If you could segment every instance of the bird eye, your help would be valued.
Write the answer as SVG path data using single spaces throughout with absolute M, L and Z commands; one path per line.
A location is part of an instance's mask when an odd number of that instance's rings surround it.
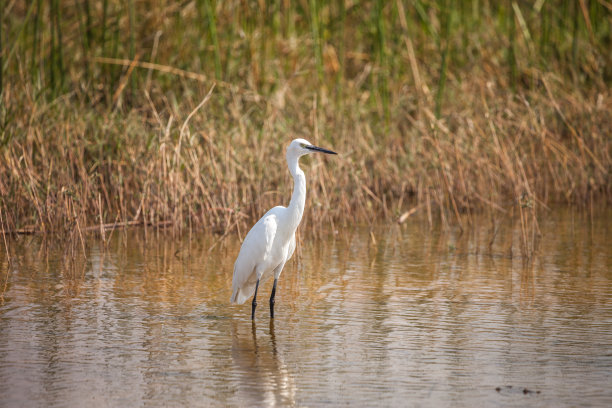
M 300 146 L 303 148 L 307 147 L 306 146 L 306 144 L 304 143 L 300 143 Z

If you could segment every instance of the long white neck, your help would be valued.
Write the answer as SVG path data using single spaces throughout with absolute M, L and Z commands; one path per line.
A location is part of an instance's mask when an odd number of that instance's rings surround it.
M 306 194 L 306 181 L 304 172 L 300 169 L 298 161 L 299 161 L 299 156 L 287 154 L 287 159 L 289 170 L 294 180 L 294 187 L 290 203 L 287 208 L 289 216 L 289 223 L 290 229 L 293 233 L 297 229 L 302 218 L 304 210 Z

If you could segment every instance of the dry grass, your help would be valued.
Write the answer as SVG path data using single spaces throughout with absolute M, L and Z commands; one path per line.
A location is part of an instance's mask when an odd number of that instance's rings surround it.
M 556 5 L 545 2 L 543 10 L 530 10 L 527 4 L 513 2 L 512 10 L 492 6 L 444 8 L 445 2 L 417 2 L 414 8 L 399 2 L 366 2 L 325 6 L 316 1 L 265 7 L 238 2 L 218 3 L 203 1 L 164 4 L 150 10 L 145 3 L 131 1 L 125 10 L 118 1 L 66 4 L 32 11 L 19 3 L 10 2 L 2 26 L 14 43 L 3 41 L 2 128 L 0 143 L 0 211 L 3 231 L 61 234 L 82 243 L 84 234 L 95 230 L 106 240 L 115 226 L 143 225 L 146 231 L 163 227 L 179 233 L 198 228 L 243 235 L 253 220 L 272 206 L 289 201 L 291 184 L 283 153 L 291 138 L 301 137 L 339 152 L 340 157 L 304 159 L 309 188 L 306 224 L 315 227 L 379 220 L 394 221 L 415 208 L 434 220 L 468 226 L 474 213 L 486 211 L 521 222 L 524 250 L 533 251 L 539 211 L 552 203 L 587 204 L 611 199 L 612 97 L 610 90 L 610 12 L 603 3 L 544 18 Z M 199 106 L 215 84 L 209 100 Z

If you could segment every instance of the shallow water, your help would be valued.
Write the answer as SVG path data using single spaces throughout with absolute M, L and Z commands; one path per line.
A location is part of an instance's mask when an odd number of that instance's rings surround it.
M 250 305 L 230 305 L 232 264 L 240 245 L 234 237 L 213 246 L 219 236 L 194 235 L 181 240 L 148 235 L 146 241 L 142 232 L 115 233 L 107 249 L 92 240 L 83 259 L 80 243 L 71 262 L 70 250 L 25 237 L 12 244 L 13 260 L 9 267 L 3 246 L 0 262 L 0 406 L 338 406 L 610 406 L 612 402 L 612 212 L 608 210 L 592 217 L 560 210 L 546 216 L 540 227 L 543 235 L 532 261 L 520 256 L 520 227 L 503 224 L 490 248 L 491 230 L 485 221 L 469 233 L 430 227 L 425 221 L 410 218 L 405 225 L 340 229 L 314 242 L 304 228 L 296 260 L 287 265 L 278 285 L 275 321 L 270 321 L 267 303 L 271 282 L 261 287 L 255 325 L 250 322 Z

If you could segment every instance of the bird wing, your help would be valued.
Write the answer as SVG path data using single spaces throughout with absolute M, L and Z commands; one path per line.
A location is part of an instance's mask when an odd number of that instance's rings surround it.
M 278 219 L 276 214 L 270 211 L 267 216 L 264 217 L 264 233 L 265 247 L 264 260 L 270 255 L 276 234 L 277 229 L 278 225 Z
M 277 212 L 281 207 L 275 207 L 266 213 L 253 227 L 248 233 L 243 242 L 234 266 L 233 281 L 233 293 L 231 298 L 231 302 L 242 303 L 254 293 L 255 285 L 258 278 L 256 273 L 257 266 L 265 261 L 271 253 L 278 226 L 278 221 Z

